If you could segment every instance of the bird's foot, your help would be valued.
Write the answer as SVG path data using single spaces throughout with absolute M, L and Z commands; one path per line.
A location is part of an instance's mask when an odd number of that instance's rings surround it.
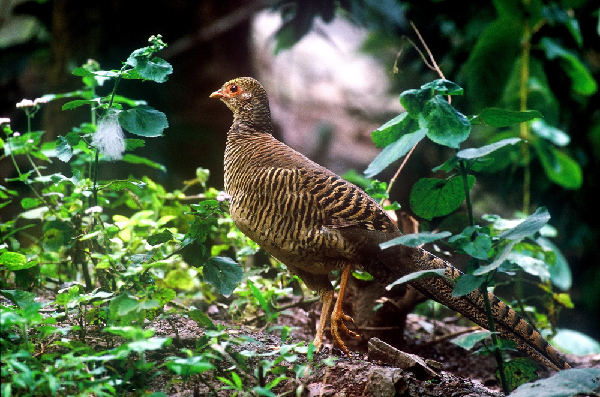
M 348 329 L 344 321 L 351 321 L 354 325 L 354 321 L 352 318 L 341 311 L 334 310 L 331 316 L 331 333 L 335 344 L 347 355 L 349 355 L 349 351 L 341 337 L 340 331 L 342 331 L 346 334 L 353 337 L 358 338 L 361 336 L 355 332 Z

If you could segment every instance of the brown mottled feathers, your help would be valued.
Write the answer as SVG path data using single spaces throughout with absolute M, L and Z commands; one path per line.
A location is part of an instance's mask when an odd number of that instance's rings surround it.
M 419 248 L 396 246 L 381 251 L 379 244 L 402 234 L 379 205 L 362 190 L 272 137 L 272 126 L 267 95 L 261 84 L 251 78 L 245 77 L 229 81 L 210 96 L 220 98 L 234 113 L 234 121 L 228 133 L 224 164 L 225 174 L 225 190 L 231 196 L 230 213 L 238 228 L 301 278 L 309 288 L 318 292 L 328 308 L 334 293 L 327 274 L 332 270 L 343 269 L 352 264 L 362 266 L 380 282 L 387 283 L 413 271 L 442 268 L 448 278 L 456 279 L 462 273 L 450 264 Z M 490 293 L 491 303 L 497 329 L 501 337 L 515 341 L 518 348 L 551 367 L 557 369 L 570 368 L 558 352 L 515 312 Z M 477 290 L 464 297 L 453 298 L 451 294 L 454 282 L 441 278 L 429 277 L 412 282 L 413 287 L 488 329 L 482 294 Z M 343 341 L 337 339 L 344 349 Z

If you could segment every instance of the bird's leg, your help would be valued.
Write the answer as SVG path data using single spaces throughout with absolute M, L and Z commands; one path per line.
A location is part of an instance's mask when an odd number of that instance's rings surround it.
M 343 298 L 345 291 L 347 280 L 351 270 L 351 265 L 349 264 L 344 267 L 341 277 L 340 288 L 337 299 L 331 317 L 331 333 L 334 341 L 346 355 L 350 354 L 346 346 L 340 336 L 340 329 L 350 336 L 357 337 L 361 337 L 358 334 L 348 329 L 343 321 L 350 321 L 354 323 L 354 320 L 343 312 L 342 307 Z
M 313 343 L 315 347 L 317 352 L 321 349 L 323 342 L 322 343 L 324 330 L 331 306 L 333 301 L 334 292 L 332 288 L 325 290 L 319 291 L 322 303 L 322 307 L 318 326 L 317 327 L 316 334 Z

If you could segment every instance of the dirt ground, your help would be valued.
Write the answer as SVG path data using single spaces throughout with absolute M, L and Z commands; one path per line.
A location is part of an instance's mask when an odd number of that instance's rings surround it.
M 290 370 L 290 380 L 280 383 L 273 391 L 279 395 L 311 397 L 341 397 L 358 396 L 362 397 L 461 396 L 503 396 L 495 375 L 495 361 L 489 356 L 475 355 L 449 342 L 450 336 L 470 331 L 472 327 L 454 325 L 456 318 L 449 318 L 435 322 L 423 316 L 408 314 L 403 334 L 396 336 L 405 351 L 416 354 L 426 360 L 434 360 L 433 368 L 437 375 L 432 375 L 416 367 L 403 370 L 393 365 L 395 357 L 377 357 L 368 350 L 366 340 L 361 340 L 351 346 L 351 356 L 345 356 L 341 351 L 332 348 L 330 339 L 325 341 L 325 346 L 315 358 L 309 375 L 300 379 L 294 377 L 294 373 Z M 223 326 L 232 335 L 249 337 L 255 341 L 234 348 L 240 350 L 251 350 L 261 355 L 280 349 L 281 341 L 277 334 L 256 326 L 235 324 L 224 320 L 215 306 L 208 311 L 214 321 Z M 314 321 L 320 310 L 319 302 L 288 309 L 277 318 L 278 325 L 294 326 L 289 343 L 312 340 L 314 333 Z M 167 387 L 161 377 L 155 378 L 151 389 L 164 392 L 171 396 L 229 396 L 233 391 L 218 390 L 223 385 L 210 373 L 206 373 L 201 381 L 188 381 Z M 178 338 L 174 346 L 193 348 L 196 341 L 204 332 L 194 321 L 177 315 L 171 319 L 171 324 L 161 320 L 149 325 L 157 330 L 157 336 L 175 337 L 173 326 L 177 328 Z M 600 367 L 600 354 L 582 357 L 566 356 L 573 367 Z M 330 355 L 336 359 L 333 367 L 319 363 Z M 549 376 L 554 372 L 541 367 L 537 372 L 540 378 Z M 299 355 L 298 362 L 306 362 L 306 356 Z M 389 337 L 390 329 L 382 327 L 385 334 Z M 368 334 L 373 337 L 375 332 L 372 328 Z

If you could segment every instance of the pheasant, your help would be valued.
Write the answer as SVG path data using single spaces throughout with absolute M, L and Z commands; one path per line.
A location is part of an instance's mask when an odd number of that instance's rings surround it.
M 317 351 L 321 348 L 325 324 L 334 299 L 334 290 L 328 276 L 332 270 L 341 270 L 341 278 L 338 298 L 332 311 L 330 328 L 333 340 L 345 353 L 349 353 L 341 337 L 342 333 L 358 338 L 344 323 L 353 320 L 342 311 L 342 302 L 347 280 L 353 266 L 360 266 L 367 271 L 380 283 L 387 284 L 411 272 L 432 269 L 445 269 L 445 277 L 426 277 L 410 282 L 413 287 L 485 328 L 489 328 L 482 294 L 478 289 L 460 298 L 450 296 L 455 282 L 462 273 L 450 264 L 421 248 L 398 245 L 382 250 L 379 244 L 403 235 L 378 203 L 357 186 L 345 180 L 274 138 L 267 93 L 258 81 L 248 76 L 229 80 L 209 97 L 221 99 L 233 113 L 233 123 L 228 133 L 224 161 L 225 192 L 230 196 L 230 214 L 238 228 L 251 239 L 284 264 L 312 290 L 318 293 L 322 302 L 322 309 L 314 340 Z M 489 296 L 497 330 L 503 338 L 514 341 L 519 349 L 556 370 L 570 368 L 557 351 L 535 330 L 511 308 L 490 293 Z

